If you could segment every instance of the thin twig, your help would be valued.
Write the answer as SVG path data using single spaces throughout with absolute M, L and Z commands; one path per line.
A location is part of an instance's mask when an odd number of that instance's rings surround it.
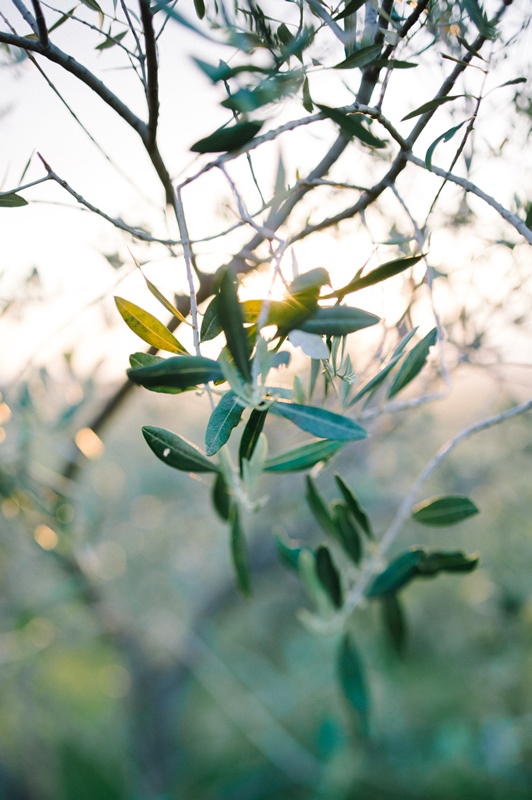
M 176 188 L 174 195 L 174 208 L 182 242 L 190 297 L 190 312 L 192 321 L 194 346 L 197 356 L 201 355 L 199 334 L 198 311 L 196 289 L 194 281 L 194 274 L 193 263 L 194 259 L 190 239 L 188 232 L 180 188 Z
M 145 42 L 145 51 L 147 70 L 146 92 L 148 107 L 148 139 L 150 146 L 156 142 L 159 109 L 158 62 L 156 40 L 153 25 L 153 19 L 150 4 L 150 0 L 139 0 L 140 10 Z
M 31 0 L 33 5 L 39 38 L 41 43 L 45 49 L 48 45 L 49 41 L 48 31 L 45 18 L 40 4 L 38 0 Z

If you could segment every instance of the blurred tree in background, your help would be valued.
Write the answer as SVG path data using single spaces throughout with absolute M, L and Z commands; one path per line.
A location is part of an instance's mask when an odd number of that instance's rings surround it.
M 75 800 L 342 798 L 529 798 L 532 790 L 530 514 L 530 243 L 530 16 L 525 3 L 433 0 L 331 3 L 309 0 L 234 3 L 156 0 L 83 0 L 78 4 L 9 0 L 0 11 L 3 179 L 0 206 L 4 246 L 0 268 L 3 373 L 0 377 L 1 609 L 0 797 Z

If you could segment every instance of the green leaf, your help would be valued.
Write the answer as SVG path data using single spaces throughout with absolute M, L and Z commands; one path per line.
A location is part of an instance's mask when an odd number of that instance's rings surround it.
M 417 572 L 420 577 L 431 577 L 441 572 L 451 572 L 468 573 L 474 570 L 478 565 L 480 557 L 476 554 L 468 555 L 460 551 L 448 552 L 431 551 L 420 562 L 417 567 Z
M 212 494 L 212 500 L 213 506 L 221 519 L 225 522 L 229 520 L 230 513 L 233 502 L 233 497 L 222 472 L 218 472 L 213 483 Z
M 77 6 L 76 5 L 58 19 L 48 30 L 49 35 L 56 30 L 62 25 L 69 19 L 70 19 L 75 10 Z
M 238 299 L 235 276 L 230 270 L 226 270 L 221 280 L 217 308 L 218 316 L 226 338 L 227 346 L 242 377 L 247 383 L 251 383 L 252 379 L 249 359 L 250 355 L 250 347 L 248 338 L 243 324 L 244 320 L 242 310 Z
M 211 456 L 217 453 L 222 446 L 229 440 L 232 431 L 239 423 L 243 413 L 243 407 L 237 401 L 236 395 L 231 390 L 224 394 L 211 414 L 207 426 L 205 436 L 206 452 L 207 456 Z
M 312 113 L 314 109 L 314 105 L 310 94 L 309 83 L 307 76 L 303 83 L 303 107 L 308 113 Z
M 237 505 L 232 505 L 230 512 L 231 540 L 231 553 L 237 587 L 244 596 L 251 596 L 251 584 L 246 541 L 244 532 L 241 524 L 239 511 Z
M 369 539 L 373 538 L 373 534 L 370 519 L 352 490 L 338 473 L 335 473 L 334 476 L 337 484 L 342 494 L 346 504 L 350 512 L 360 527 Z
M 335 501 L 332 505 L 333 522 L 336 532 L 335 536 L 340 542 L 346 552 L 354 563 L 358 565 L 362 556 L 362 545 L 357 525 L 351 515 L 348 507 L 340 501 Z
M 455 524 L 480 512 L 477 507 L 468 497 L 458 496 L 444 496 L 430 499 L 423 501 L 412 508 L 412 518 L 418 522 L 428 526 L 447 526 Z
M 365 4 L 366 0 L 350 0 L 350 2 L 346 3 L 344 9 L 337 15 L 333 18 L 337 21 L 345 18 L 351 15 L 356 13 Z
M 427 150 L 425 157 L 425 164 L 428 170 L 432 172 L 432 158 L 434 151 L 438 144 L 442 141 L 447 142 L 451 140 L 456 132 L 465 124 L 466 124 L 467 120 L 465 120 L 461 123 L 451 128 L 441 135 L 431 144 Z
M 279 559 L 283 565 L 297 572 L 298 572 L 299 555 L 304 551 L 311 552 L 310 547 L 303 545 L 301 547 L 299 542 L 292 540 L 288 543 L 284 541 L 280 536 L 275 536 L 275 546 Z
M 102 10 L 100 6 L 96 0 L 81 0 L 81 3 L 90 9 L 96 11 L 100 14 L 103 14 Z
M 329 459 L 345 445 L 344 441 L 322 440 L 287 451 L 269 459 L 266 462 L 265 471 L 270 472 L 291 472 L 302 471 L 311 468 L 316 464 Z
M 202 472 L 219 472 L 218 466 L 214 464 L 192 443 L 174 433 L 161 428 L 146 425 L 142 430 L 143 435 L 149 447 L 159 459 L 168 465 L 182 471 L 195 473 Z
M 418 328 L 417 326 L 403 336 L 394 349 L 392 354 L 392 358 L 396 358 L 394 357 L 402 354 L 408 344 L 417 332 Z
M 270 407 L 270 412 L 288 419 L 303 430 L 319 438 L 341 441 L 353 441 L 363 439 L 368 436 L 367 431 L 361 426 L 352 420 L 343 416 L 318 407 L 297 404 L 278 401 Z
M 299 330 L 311 334 L 331 336 L 343 336 L 374 325 L 381 321 L 380 317 L 358 308 L 338 305 L 327 308 L 318 308 L 312 316 L 298 326 Z
M 123 31 L 115 35 L 111 36 L 111 34 L 107 35 L 104 41 L 100 44 L 95 47 L 95 50 L 102 51 L 110 48 L 114 46 L 120 42 L 126 35 L 128 31 Z
M 196 14 L 200 20 L 204 18 L 205 14 L 205 7 L 204 0 L 194 0 L 194 6 L 196 13 Z
M 256 136 L 264 123 L 255 121 L 246 121 L 226 128 L 220 129 L 211 135 L 196 142 L 190 149 L 194 152 L 202 153 L 225 152 L 231 152 L 239 149 L 244 146 Z
M 475 0 L 461 0 L 471 20 L 477 28 L 480 34 L 488 39 L 494 39 L 496 36 L 496 26 L 493 22 L 489 21 L 486 13 L 483 7 Z
M 402 354 L 398 354 L 387 364 L 371 379 L 357 392 L 349 402 L 348 407 L 352 407 L 357 402 L 368 393 L 373 392 L 382 385 L 388 375 L 400 359 Z
M 433 328 L 419 343 L 414 346 L 405 359 L 388 393 L 388 398 L 391 398 L 408 385 L 417 375 L 421 370 L 427 361 L 429 350 L 436 343 L 437 337 L 437 329 Z
M 131 368 L 135 368 L 140 367 L 147 366 L 160 363 L 164 361 L 165 359 L 159 356 L 158 356 L 143 352 L 137 352 L 129 355 L 129 360 Z
M 203 342 L 211 340 L 220 334 L 223 330 L 218 314 L 219 300 L 218 294 L 212 299 L 207 308 L 204 315 L 201 327 L 200 336 L 200 341 Z
M 405 121 L 433 110 L 444 104 L 464 96 L 466 95 L 461 94 L 459 95 L 453 95 L 437 97 L 425 103 L 403 117 L 401 121 Z
M 405 61 L 394 59 L 388 59 L 384 58 L 382 59 L 376 59 L 372 64 L 373 67 L 379 69 L 409 69 L 417 67 L 419 63 Z
M 381 44 L 364 46 L 354 52 L 345 59 L 334 66 L 335 69 L 351 69 L 357 67 L 363 67 L 374 61 L 380 53 L 382 49 Z
M 159 363 L 148 366 L 128 370 L 129 379 L 139 385 L 149 388 L 156 386 L 185 389 L 209 382 L 220 380 L 223 376 L 220 364 L 213 360 L 197 356 L 176 356 L 164 360 Z
M 322 585 L 328 594 L 335 608 L 340 609 L 343 604 L 343 594 L 340 577 L 329 550 L 326 546 L 323 545 L 318 547 L 315 554 L 316 562 L 316 571 L 319 579 Z
M 405 617 L 401 603 L 396 594 L 389 594 L 383 596 L 381 600 L 382 618 L 385 630 L 392 646 L 395 651 L 399 656 L 403 656 L 406 645 L 407 630 Z
M 315 482 L 308 474 L 306 477 L 306 492 L 305 496 L 308 504 L 317 522 L 327 534 L 331 535 L 337 539 L 339 535 L 333 517 L 325 500 L 317 488 Z
M 509 86 L 520 84 L 527 83 L 527 78 L 523 77 L 520 77 L 513 79 L 505 82 L 495 87 L 497 89 Z
M 387 568 L 375 578 L 366 591 L 366 595 L 371 598 L 380 597 L 391 594 L 396 592 L 410 582 L 415 575 L 417 566 L 423 559 L 427 552 L 426 548 L 420 547 L 414 547 L 406 551 L 389 564 Z
M 0 207 L 20 207 L 28 205 L 28 201 L 27 201 L 21 196 L 15 193 L 10 192 L 12 193 L 0 194 Z
M 187 354 L 186 350 L 165 326 L 156 318 L 151 314 L 133 303 L 115 295 L 115 304 L 120 314 L 130 329 L 145 342 L 158 349 L 169 352 Z
M 362 733 L 367 736 L 368 730 L 370 701 L 362 662 L 351 635 L 347 632 L 342 639 L 338 655 L 338 672 L 342 691 L 357 715 Z
M 190 325 L 182 313 L 168 300 L 152 282 L 148 280 L 146 276 L 142 273 L 145 281 L 149 290 L 156 299 L 175 317 L 180 320 L 180 322 Z
M 335 109 L 324 105 L 316 104 L 317 106 L 324 115 L 334 121 L 340 128 L 345 137 L 350 139 L 357 138 L 365 144 L 371 147 L 378 148 L 382 148 L 386 147 L 386 142 L 374 136 L 360 121 L 359 117 L 366 119 L 362 114 L 349 115 L 339 109 Z
M 397 259 L 385 263 L 370 272 L 366 276 L 360 277 L 357 276 L 345 286 L 324 297 L 324 299 L 336 298 L 343 299 L 346 295 L 379 283 L 402 272 L 418 263 L 424 257 L 424 253 L 420 255 Z
M 244 460 L 250 461 L 263 428 L 269 410 L 253 409 L 247 422 L 241 438 L 239 450 L 239 458 L 240 470 L 242 473 L 242 465 Z

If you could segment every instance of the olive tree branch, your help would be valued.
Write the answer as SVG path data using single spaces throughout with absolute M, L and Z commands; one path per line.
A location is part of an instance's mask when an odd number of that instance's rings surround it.
M 45 19 L 39 0 L 32 0 L 38 32 L 39 38 L 41 43 L 45 49 L 48 45 L 49 41 L 48 31 Z
M 145 85 L 148 108 L 148 134 L 147 141 L 150 146 L 154 145 L 156 140 L 159 110 L 158 58 L 157 55 L 157 50 L 150 0 L 139 0 L 140 11 L 145 43 L 145 53 L 147 69 L 147 80 Z

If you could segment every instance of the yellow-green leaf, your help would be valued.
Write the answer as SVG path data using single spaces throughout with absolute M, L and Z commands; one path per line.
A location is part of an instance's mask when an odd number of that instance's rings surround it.
M 135 304 L 123 298 L 115 296 L 115 302 L 118 310 L 124 320 L 130 329 L 145 342 L 158 349 L 179 354 L 189 354 L 186 350 L 158 319 Z

